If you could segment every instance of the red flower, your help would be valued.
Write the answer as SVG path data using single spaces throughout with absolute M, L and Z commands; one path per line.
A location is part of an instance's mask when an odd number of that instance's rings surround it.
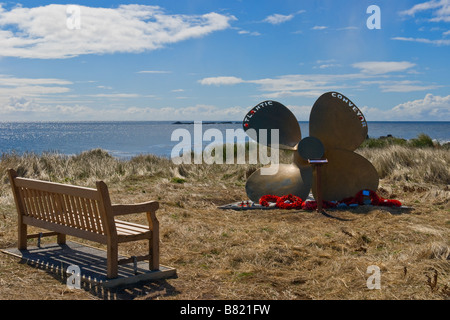
M 362 190 L 357 193 L 353 199 L 349 198 L 345 199 L 341 202 L 348 204 L 356 203 L 361 205 L 365 204 L 364 201 L 364 197 L 368 192 L 368 198 L 369 196 L 371 202 L 369 203 L 375 206 L 387 206 L 391 207 L 395 206 L 398 207 L 402 206 L 401 202 L 397 200 L 384 199 L 384 198 L 378 196 L 375 191 L 371 190 Z
M 300 198 L 296 196 L 290 194 L 285 196 L 280 197 L 272 195 L 266 195 L 260 198 L 260 205 L 265 206 L 269 206 L 269 202 L 274 203 L 275 203 L 277 208 L 284 209 L 300 209 L 302 208 L 303 200 Z
M 260 205 L 268 207 L 269 206 L 269 202 L 276 203 L 279 198 L 278 196 L 268 195 L 264 195 L 266 196 L 261 197 L 259 203 L 260 201 Z
M 353 197 L 345 198 L 339 202 L 335 202 L 323 201 L 323 208 L 325 209 L 337 207 L 338 203 L 344 203 L 348 205 L 353 204 L 357 204 L 361 205 L 366 204 L 364 197 L 368 197 L 370 200 L 370 204 L 377 206 L 381 206 L 398 207 L 402 206 L 401 202 L 397 200 L 384 199 L 378 196 L 375 191 L 369 190 L 362 190 Z M 260 198 L 259 204 L 268 208 L 269 203 L 275 203 L 277 208 L 284 209 L 294 209 L 313 210 L 317 209 L 317 201 L 304 201 L 300 198 L 291 194 L 280 197 L 273 195 L 266 195 Z
M 290 194 L 279 198 L 276 203 L 277 207 L 281 209 L 300 209 L 302 208 L 303 200 L 300 198 L 296 196 Z

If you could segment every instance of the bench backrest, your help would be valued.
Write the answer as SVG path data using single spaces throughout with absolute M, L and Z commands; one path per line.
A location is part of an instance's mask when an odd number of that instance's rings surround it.
M 107 234 L 109 225 L 104 203 L 109 201 L 109 195 L 105 198 L 101 190 L 76 186 L 16 177 L 14 170 L 10 174 L 16 203 L 22 215 L 53 223 L 103 235 Z

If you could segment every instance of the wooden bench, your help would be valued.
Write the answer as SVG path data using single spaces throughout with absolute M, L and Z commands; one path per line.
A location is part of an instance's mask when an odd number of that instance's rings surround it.
M 9 169 L 9 175 L 18 215 L 18 250 L 27 250 L 27 239 L 42 236 L 52 236 L 56 235 L 58 244 L 65 244 L 67 235 L 77 237 L 107 245 L 107 277 L 112 279 L 118 277 L 118 265 L 138 261 L 149 260 L 149 270 L 159 270 L 159 223 L 155 214 L 160 204 L 155 201 L 137 204 L 125 205 L 112 205 L 107 186 L 103 181 L 96 182 L 96 189 L 82 187 L 23 178 L 18 177 L 14 169 Z M 138 240 L 148 240 L 149 246 L 149 254 L 126 259 L 118 259 L 118 244 Z M 134 213 L 147 213 L 148 226 L 128 222 L 115 219 L 116 216 Z M 27 230 L 28 225 L 52 231 L 52 232 L 28 235 Z

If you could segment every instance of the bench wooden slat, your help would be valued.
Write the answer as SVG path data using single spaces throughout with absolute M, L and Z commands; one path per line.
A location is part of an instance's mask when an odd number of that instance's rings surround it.
M 54 193 L 48 193 L 48 202 L 49 210 L 53 210 L 52 211 L 54 214 L 55 222 L 61 224 L 65 224 L 64 218 L 61 211 L 58 207 L 57 203 L 56 202 L 56 197 Z
M 67 224 L 65 225 L 75 226 L 75 219 L 71 213 L 71 210 L 70 205 L 68 201 L 68 195 L 66 194 L 60 194 L 59 196 L 65 217 L 67 218 Z
M 42 209 L 47 213 L 48 217 L 51 222 L 56 222 L 56 218 L 52 210 L 48 207 L 47 200 L 49 196 L 47 192 L 42 191 L 40 192 L 40 196 L 42 207 Z
M 106 234 L 106 233 L 102 219 L 103 218 L 99 215 L 101 214 L 98 207 L 98 203 L 97 201 L 93 201 L 91 200 L 90 202 L 93 212 L 95 219 L 96 226 L 97 230 L 97 232 L 102 232 L 100 233 Z
M 27 239 L 31 239 L 35 238 L 46 237 L 58 235 L 60 233 L 54 232 L 48 232 L 46 233 L 39 233 L 35 234 L 27 235 Z
M 23 201 L 19 201 L 19 202 L 22 206 L 23 214 L 28 216 L 29 212 L 28 202 L 25 196 L 25 190 L 24 190 L 21 188 L 17 188 L 17 197 Z
M 74 223 L 75 226 L 80 229 L 85 229 L 83 228 L 82 227 L 81 220 L 81 216 L 78 214 L 77 209 L 78 209 L 75 203 L 75 200 L 73 196 L 69 195 L 67 195 L 68 204 L 70 208 L 71 212 L 70 216 L 73 217 Z
M 93 210 L 92 205 L 92 200 L 88 199 L 84 199 L 84 206 L 86 207 L 86 211 L 89 217 L 90 217 L 89 221 L 91 230 L 94 232 L 101 233 L 103 233 L 100 228 L 97 221 L 96 216 Z
M 86 202 L 85 198 L 78 198 L 80 209 L 81 207 L 84 213 L 85 211 L 86 217 L 84 224 L 85 222 L 85 228 L 93 232 L 97 232 L 96 231 L 93 227 L 92 220 L 93 218 L 89 211 L 87 209 Z
M 35 193 L 35 199 L 39 212 L 40 210 L 41 215 L 45 217 L 45 219 L 50 220 L 48 221 L 53 222 L 53 220 L 51 214 L 46 210 L 45 209 L 43 203 L 43 198 L 42 191 L 38 190 L 36 190 Z
M 61 233 L 73 236 L 100 243 L 105 244 L 107 243 L 107 236 L 79 229 L 74 228 L 70 226 L 68 226 L 52 223 L 47 221 L 34 218 L 27 216 L 23 217 L 23 218 L 24 223 L 37 227 L 49 230 L 53 230 L 55 232 Z
M 136 213 L 156 211 L 159 207 L 159 203 L 155 201 L 149 201 L 149 202 L 127 205 L 117 204 L 113 205 L 112 208 L 113 215 L 123 215 Z
M 77 214 L 79 221 L 80 228 L 84 229 L 85 230 L 92 231 L 88 226 L 88 224 L 86 224 L 86 220 L 88 219 L 87 212 L 84 211 L 81 205 L 80 198 L 78 197 L 72 197 L 73 199 L 74 204 L 77 210 L 78 210 L 84 213 L 82 214 Z
M 16 187 L 20 187 L 32 189 L 45 191 L 53 193 L 66 194 L 71 195 L 78 196 L 95 200 L 99 200 L 99 195 L 96 189 L 83 187 L 76 187 L 68 185 L 57 183 L 23 178 L 16 178 L 15 181 Z
M 116 228 L 118 228 L 118 232 L 119 234 L 119 229 L 120 227 L 120 231 L 131 234 L 145 232 L 149 231 L 150 229 L 146 226 L 141 225 L 132 223 L 127 221 L 117 220 L 118 219 L 115 220 L 116 224 Z
M 20 196 L 20 197 L 22 200 L 24 212 L 25 215 L 30 215 L 32 210 L 31 208 L 31 204 L 29 200 L 27 189 L 18 188 Z
M 33 190 L 28 189 L 24 189 L 24 192 L 28 200 L 29 208 L 29 214 L 30 216 L 34 216 L 38 218 L 41 218 L 40 214 L 37 210 L 35 206 L 33 195 Z

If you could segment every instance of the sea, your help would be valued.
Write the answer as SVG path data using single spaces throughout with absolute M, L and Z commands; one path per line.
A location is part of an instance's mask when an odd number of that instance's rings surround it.
M 37 154 L 48 153 L 58 153 L 66 155 L 75 155 L 88 150 L 100 148 L 117 158 L 127 159 L 140 155 L 150 154 L 170 158 L 174 148 L 191 143 L 192 148 L 199 148 L 194 146 L 195 141 L 200 141 L 202 147 L 212 143 L 202 135 L 206 132 L 216 132 L 220 131 L 225 139 L 227 130 L 233 130 L 237 132 L 242 129 L 242 122 L 237 121 L 221 122 L 203 122 L 195 126 L 194 122 L 171 121 L 128 121 L 97 122 L 0 122 L 0 154 L 14 153 L 18 154 L 31 153 Z M 368 134 L 370 138 L 377 138 L 390 135 L 400 138 L 409 139 L 415 138 L 422 132 L 441 144 L 450 142 L 450 121 L 440 121 L 438 122 L 368 122 Z M 308 122 L 299 122 L 303 138 L 307 137 L 309 130 Z M 189 141 L 181 136 L 188 132 L 192 135 Z M 236 142 L 241 143 L 249 140 L 242 140 L 242 134 L 240 140 L 236 137 Z M 194 137 L 195 133 L 200 138 L 196 140 Z

